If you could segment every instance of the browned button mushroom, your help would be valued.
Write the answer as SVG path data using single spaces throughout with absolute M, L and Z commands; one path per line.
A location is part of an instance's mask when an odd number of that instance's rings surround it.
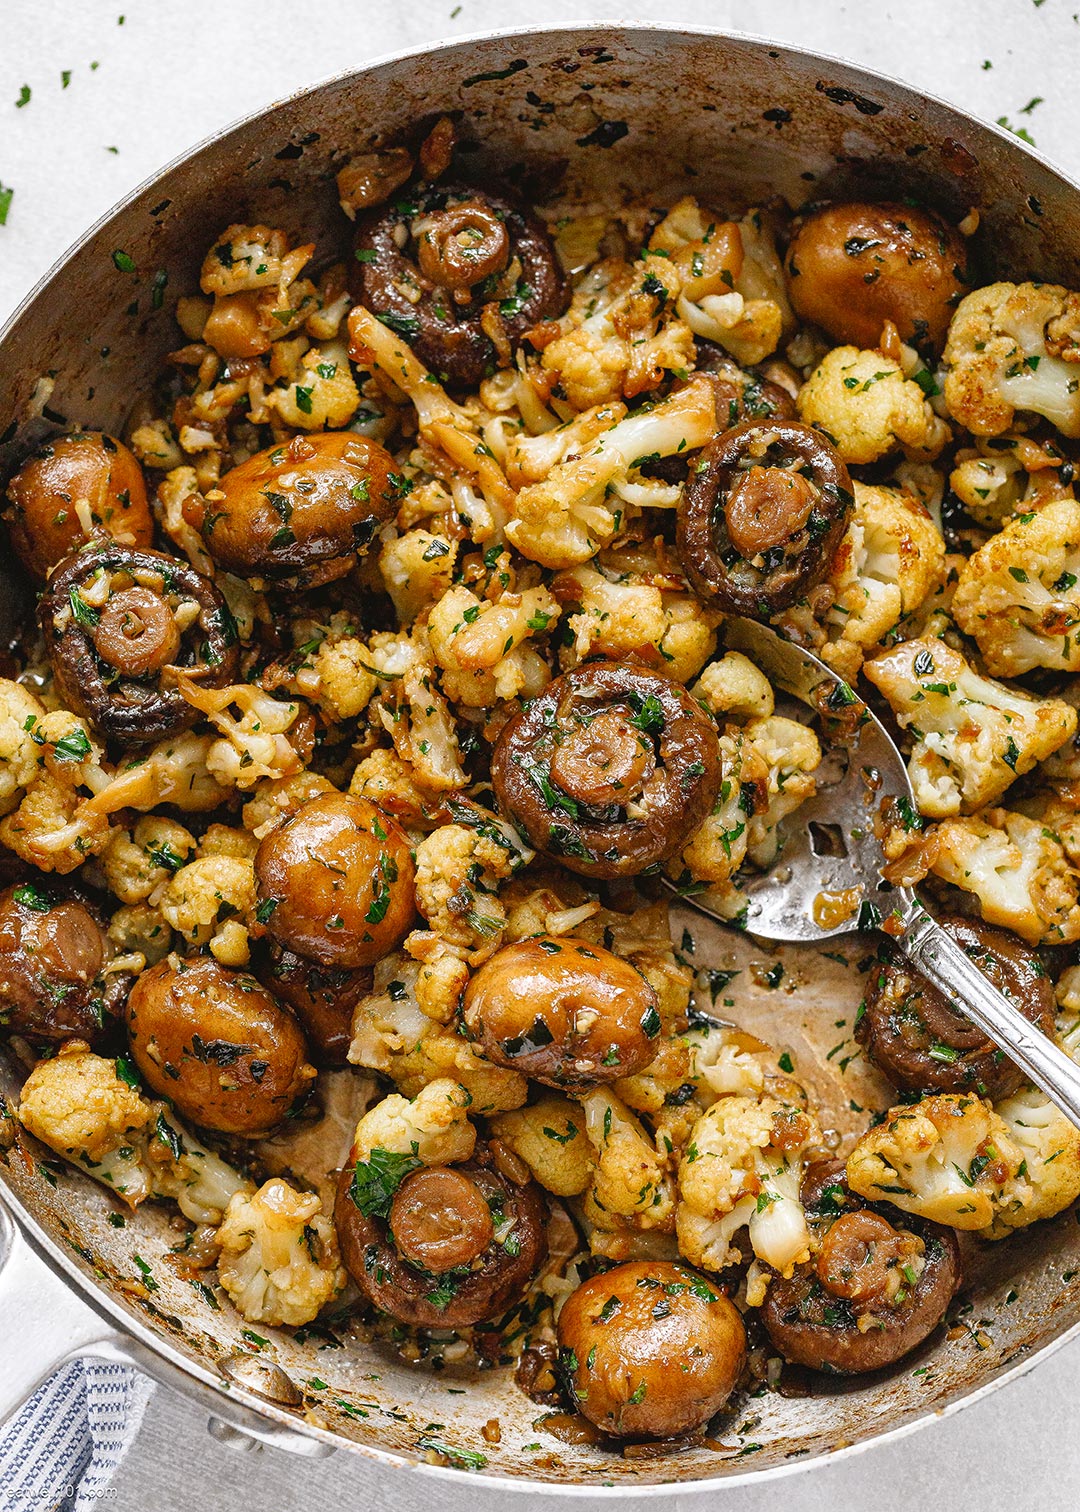
M 661 1026 L 656 995 L 648 981 L 627 962 L 599 946 L 569 937 L 536 936 L 504 946 L 473 975 L 464 994 L 463 1011 L 464 1023 L 487 1059 L 551 1086 L 588 1086 L 636 1073 L 654 1059 Z
M 481 1256 L 493 1240 L 494 1230 L 490 1208 L 482 1191 L 468 1175 L 453 1167 L 428 1167 L 408 1175 L 395 1194 L 389 1216 L 390 1230 L 399 1253 L 410 1264 L 436 1274 L 470 1264 Z
M 392 1168 L 380 1167 L 376 1180 L 371 1180 L 369 1163 L 357 1164 L 354 1150 L 339 1180 L 334 1217 L 343 1262 L 366 1297 L 379 1309 L 404 1322 L 427 1327 L 462 1328 L 500 1314 L 523 1294 L 528 1282 L 546 1256 L 545 1207 L 537 1184 L 515 1185 L 494 1168 L 484 1147 L 478 1147 L 474 1159 L 452 1167 L 417 1168 L 419 1162 L 396 1156 Z
M 58 692 L 69 707 L 84 715 L 104 737 L 142 743 L 172 735 L 195 724 L 200 715 L 176 687 L 175 669 L 181 668 L 205 688 L 221 687 L 234 680 L 239 666 L 239 648 L 233 615 L 215 585 L 184 562 L 154 551 L 135 550 L 111 543 L 86 547 L 57 566 L 38 608 Z
M 933 212 L 897 204 L 841 203 L 820 208 L 803 218 L 787 252 L 786 269 L 792 305 L 802 318 L 819 326 L 835 341 L 872 349 L 880 343 L 884 321 L 893 321 L 901 337 L 929 356 L 941 352 L 951 317 L 968 284 L 967 251 L 964 239 Z
M 131 982 L 130 974 L 106 970 L 113 951 L 97 914 L 84 900 L 38 880 L 23 882 L 0 891 L 0 1026 L 37 1043 L 59 1043 L 74 1036 L 98 1047 L 114 1027 Z
M 417 186 L 391 204 L 358 215 L 352 288 L 359 302 L 399 333 L 428 368 L 455 389 L 474 389 L 534 325 L 561 315 L 570 297 L 554 249 L 543 225 L 510 195 L 461 185 Z M 492 329 L 498 330 L 501 352 L 491 338 Z
M 697 593 L 726 611 L 761 619 L 790 606 L 826 574 L 842 538 L 853 501 L 851 478 L 834 448 L 820 432 L 791 420 L 773 423 L 749 421 L 728 430 L 703 449 L 699 463 L 691 473 L 678 508 L 677 544 L 682 565 Z
M 121 672 L 135 677 L 162 670 L 165 665 L 174 663 L 180 647 L 181 639 L 175 616 L 167 604 L 147 587 L 133 586 L 113 595 L 106 601 L 92 635 L 94 646 L 100 658 Z
M 481 203 L 462 202 L 448 209 L 434 212 L 426 218 L 418 237 L 418 257 L 420 269 L 434 284 L 453 290 L 470 290 L 474 285 L 504 269 L 509 259 L 510 245 L 505 225 L 490 209 Z
M 142 973 L 128 996 L 127 1021 L 132 1056 L 144 1080 L 157 1093 L 170 1099 L 184 1118 L 212 1130 L 251 1137 L 263 1134 L 278 1124 L 301 1095 L 309 1089 L 315 1071 L 307 1062 L 307 1047 L 299 1023 L 252 976 L 224 968 L 209 956 L 172 962 L 168 958 Z
M 887 1204 L 867 1205 L 845 1185 L 843 1161 L 823 1161 L 807 1167 L 800 1193 L 819 1247 L 814 1261 L 798 1266 L 791 1278 L 771 1280 L 760 1319 L 785 1360 L 815 1369 L 844 1374 L 865 1373 L 891 1365 L 922 1343 L 943 1317 L 961 1281 L 959 1250 L 953 1230 L 900 1212 Z
M 1014 1092 L 1024 1078 L 1020 1069 L 936 989 L 890 951 L 870 974 L 865 1004 L 856 1024 L 856 1036 L 875 1065 L 899 1088 L 951 1092 L 973 1091 L 995 1100 Z M 1030 947 L 1009 931 L 959 916 L 945 916 L 939 921 L 978 966 L 1029 1020 L 1049 1036 L 1054 1031 L 1055 1001 L 1051 980 Z
M 269 940 L 256 952 L 253 962 L 254 973 L 268 990 L 292 1009 L 305 1031 L 314 1062 L 321 1067 L 343 1067 L 348 1064 L 347 1055 L 352 1039 L 353 1009 L 360 998 L 371 992 L 373 976 L 370 967 L 351 970 L 322 966 L 280 946 L 276 941 Z
M 711 810 L 720 786 L 720 757 L 716 727 L 682 688 L 660 675 L 633 664 L 593 662 L 560 676 L 504 726 L 492 757 L 492 778 L 501 809 L 527 833 L 532 844 L 583 875 L 610 877 L 638 874 L 668 858 Z
M 669 1437 L 689 1433 L 705 1424 L 727 1401 L 742 1371 L 746 1352 L 745 1329 L 737 1309 L 714 1284 L 683 1265 L 651 1261 L 624 1263 L 587 1280 L 567 1299 L 558 1320 L 559 1367 L 582 1413 L 605 1432 L 622 1437 Z
M 193 497 L 191 523 L 200 531 L 214 560 L 231 572 L 291 589 L 306 589 L 344 577 L 366 551 L 381 524 L 393 517 L 399 507 L 400 491 L 391 455 L 377 443 L 348 430 L 293 437 L 291 441 L 266 449 L 226 472 L 206 502 Z
M 311 800 L 264 838 L 254 859 L 259 899 L 256 915 L 279 944 L 327 967 L 352 968 L 372 965 L 398 946 L 410 927 L 415 914 L 413 865 L 408 839 L 395 821 L 367 799 L 333 792 Z
M 123 444 L 100 432 L 62 436 L 43 447 L 9 482 L 6 516 L 14 549 L 30 573 L 43 580 L 56 563 L 83 544 L 89 535 L 99 532 L 131 547 L 149 546 L 153 537 L 153 526 L 142 472 L 134 456 Z

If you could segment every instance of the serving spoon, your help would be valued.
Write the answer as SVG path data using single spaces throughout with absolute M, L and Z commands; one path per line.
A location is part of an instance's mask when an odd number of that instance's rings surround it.
M 882 724 L 851 688 L 821 660 L 762 625 L 740 617 L 726 623 L 726 647 L 746 654 L 774 685 L 820 714 L 843 716 L 844 740 L 830 745 L 818 774 L 817 792 L 780 824 L 783 845 L 776 866 L 739 887 L 749 906 L 739 927 L 758 938 L 777 943 L 817 943 L 872 927 L 881 928 L 915 969 L 986 1034 L 1080 1128 L 1080 1069 L 1050 1037 L 1039 1031 L 987 977 L 933 917 L 911 888 L 891 885 L 882 876 L 884 857 L 876 829 L 883 801 L 891 800 L 912 816 L 918 813 L 904 760 Z M 729 927 L 733 921 L 708 905 L 708 893 L 683 895 L 683 901 Z

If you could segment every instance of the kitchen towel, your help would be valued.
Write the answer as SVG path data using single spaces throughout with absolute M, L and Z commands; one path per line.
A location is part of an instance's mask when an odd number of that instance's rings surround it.
M 52 1512 L 56 1507 L 86 1512 L 109 1501 L 109 1483 L 135 1438 L 154 1385 L 147 1377 L 129 1367 L 90 1360 L 73 1360 L 54 1373 L 33 1395 L 0 1436 L 0 1512 Z

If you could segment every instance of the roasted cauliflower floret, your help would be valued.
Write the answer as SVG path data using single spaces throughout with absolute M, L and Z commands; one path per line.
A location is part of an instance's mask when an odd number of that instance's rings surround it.
M 1080 372 L 1075 365 L 1080 357 L 1080 296 L 1058 285 L 1000 282 L 973 291 L 961 301 L 951 321 L 943 359 L 945 368 L 944 399 L 950 415 L 976 436 L 997 436 L 1010 428 L 1017 410 L 1042 415 L 1067 437 L 1080 437 Z
M 234 1192 L 251 1189 L 243 1177 L 184 1130 L 164 1103 L 147 1101 L 138 1091 L 126 1062 L 119 1062 L 93 1054 L 80 1040 L 68 1041 L 54 1058 L 40 1062 L 23 1085 L 18 1114 L 24 1127 L 48 1146 L 115 1192 L 132 1208 L 152 1195 L 175 1199 L 184 1215 L 197 1224 L 216 1224 Z
M 1077 711 L 1061 699 L 1039 699 L 978 675 L 961 654 L 940 640 L 911 640 L 865 664 L 865 674 L 889 702 L 901 727 L 912 732 L 915 742 L 909 761 L 909 772 L 920 813 L 934 819 L 972 813 L 1000 798 L 1012 782 L 1060 747 L 1077 731 Z
M 713 715 L 733 718 L 770 717 L 775 707 L 773 690 L 764 674 L 743 654 L 729 650 L 722 657 L 706 666 L 692 690 L 693 696 L 703 703 Z
M 398 1155 L 414 1155 L 420 1163 L 431 1165 L 449 1164 L 470 1159 L 476 1143 L 476 1131 L 466 1114 L 472 1100 L 464 1087 L 446 1078 L 439 1078 L 426 1085 L 412 1101 L 398 1094 L 391 1094 L 366 1112 L 357 1124 L 354 1143 L 358 1162 L 368 1162 L 376 1149 Z
M 1024 1180 L 1012 1201 L 1002 1205 L 996 1213 L 989 1238 L 1005 1237 L 1016 1229 L 1055 1215 L 1075 1201 L 1080 1194 L 1080 1133 L 1065 1115 L 1037 1088 L 1026 1083 L 1019 1091 L 995 1104 L 995 1112 L 1005 1125 L 1024 1162 Z
M 901 366 L 878 351 L 861 351 L 849 345 L 831 349 L 801 388 L 796 400 L 800 419 L 828 434 L 845 463 L 867 465 L 897 450 L 914 459 L 931 460 L 938 455 L 949 438 L 949 427 L 932 410 L 919 385 L 904 376 Z
M 974 553 L 962 567 L 951 610 L 960 629 L 975 639 L 990 671 L 993 675 L 1016 676 L 1040 666 L 1059 672 L 1080 670 L 1080 501 L 1063 498 L 1015 518 Z
M 132 904 L 143 902 L 161 889 L 186 862 L 195 849 L 195 838 L 184 826 L 164 816 L 154 814 L 140 817 L 130 831 L 118 828 L 113 831 L 99 862 L 110 889 L 123 903 Z
M 763 799 L 748 816 L 747 858 L 756 868 L 767 869 L 775 861 L 780 843 L 778 825 L 816 792 L 815 773 L 822 760 L 821 747 L 813 730 L 803 723 L 775 715 L 767 718 L 749 720 L 743 728 L 752 751 L 763 763 L 767 771 Z
M 617 521 L 610 495 L 612 488 L 632 475 L 640 463 L 649 458 L 667 456 L 703 446 L 715 429 L 715 402 L 712 389 L 705 380 L 695 380 L 649 409 L 643 409 L 609 426 L 591 446 L 556 463 L 544 479 L 521 488 L 515 500 L 513 514 L 506 527 L 507 539 L 525 556 L 551 569 L 567 568 L 586 561 L 616 533 Z
M 977 816 L 944 821 L 934 832 L 930 841 L 931 871 L 945 881 L 977 896 L 982 919 L 1013 930 L 1032 944 L 1063 944 L 1080 938 L 1079 875 L 1068 860 L 1060 839 L 1040 821 L 1003 809 L 990 809 Z
M 416 784 L 410 769 L 393 750 L 378 747 L 356 765 L 350 780 L 349 792 L 367 798 L 396 818 L 407 827 L 415 827 L 424 824 L 429 798 Z
M 81 1041 L 67 1041 L 55 1058 L 41 1061 L 26 1080 L 20 1096 L 19 1117 L 24 1127 L 58 1153 L 91 1167 L 116 1159 L 118 1150 L 142 1131 L 151 1118 L 151 1108 L 129 1081 L 120 1076 L 116 1062 L 92 1053 Z
M 590 1183 L 594 1165 L 593 1149 L 585 1133 L 585 1120 L 581 1107 L 570 1099 L 556 1094 L 547 1094 L 529 1106 L 497 1115 L 488 1121 L 492 1134 L 524 1161 L 537 1181 L 549 1191 L 560 1197 L 579 1196 Z
M 217 1236 L 220 1247 L 218 1277 L 223 1288 L 246 1320 L 277 1326 L 298 1326 L 312 1321 L 321 1309 L 343 1289 L 347 1277 L 339 1262 L 336 1236 L 332 1222 L 321 1213 L 318 1195 L 296 1191 L 280 1177 L 274 1177 L 253 1194 L 236 1194 L 231 1200 Z
M 595 1167 L 585 1203 L 592 1219 L 602 1229 L 620 1225 L 620 1220 L 628 1220 L 641 1229 L 670 1228 L 674 1207 L 674 1184 L 665 1167 L 665 1162 L 639 1121 L 616 1095 L 600 1086 L 584 1094 L 580 1100 L 585 1119 L 585 1131 L 593 1152 Z
M 557 598 L 576 609 L 567 622 L 574 635 L 573 654 L 575 661 L 599 654 L 616 659 L 632 654 L 661 660 L 668 677 L 686 684 L 716 649 L 715 628 L 720 618 L 685 591 L 685 582 L 662 571 L 660 564 L 610 551 L 588 565 L 580 565 L 558 575 L 551 586 Z
M 731 1242 L 735 1232 L 748 1223 L 751 1245 L 756 1256 L 779 1272 L 790 1276 L 795 1265 L 809 1258 L 812 1243 L 799 1195 L 806 1147 L 822 1140 L 816 1118 L 800 1107 L 771 1097 L 723 1096 L 696 1121 L 680 1164 L 677 1230 L 681 1253 L 692 1263 L 716 1272 L 742 1258 Z
M 922 502 L 907 490 L 854 482 L 854 512 L 830 571 L 829 580 L 836 596 L 823 621 L 829 638 L 820 655 L 850 681 L 857 675 L 864 653 L 885 640 L 905 616 L 915 611 L 943 580 L 945 572 L 945 549 L 942 535 Z
M 748 820 L 763 809 L 769 781 L 769 767 L 750 739 L 749 733 L 733 725 L 719 738 L 724 777 L 713 811 L 695 831 L 677 859 L 669 863 L 668 871 L 676 881 L 686 879 L 723 887 L 741 866 L 746 858 L 749 837 Z
M 274 409 L 284 425 L 303 431 L 318 431 L 345 427 L 359 406 L 360 395 L 351 371 L 345 346 L 342 342 L 334 341 L 305 351 L 300 361 L 298 369 L 285 387 L 275 388 L 268 397 L 267 408 Z
M 43 757 L 41 747 L 33 738 L 35 728 L 45 717 L 45 709 L 31 693 L 19 684 L 6 678 L 0 678 L 0 814 L 7 813 L 17 802 L 21 790 L 29 787 L 38 774 Z
M 497 699 L 511 699 L 521 694 L 536 675 L 523 646 L 534 634 L 555 625 L 561 611 L 551 593 L 544 587 L 529 588 L 521 592 L 505 592 L 495 601 L 481 600 L 467 587 L 460 585 L 450 588 L 431 611 L 428 623 L 429 640 L 436 661 L 443 670 L 443 687 L 450 698 L 474 707 L 490 707 Z M 528 695 L 534 696 L 539 687 L 528 687 Z M 548 680 L 545 667 L 540 687 Z
M 408 625 L 426 608 L 438 601 L 451 587 L 459 546 L 458 542 L 423 528 L 414 528 L 388 542 L 382 547 L 379 558 L 379 569 L 384 584 L 392 599 L 400 622 Z
M 767 217 L 753 208 L 738 222 L 721 220 L 687 197 L 678 202 L 656 228 L 650 240 L 651 252 L 669 255 L 680 282 L 677 312 L 695 334 L 721 346 L 744 367 L 762 362 L 776 350 L 783 334 L 794 326 L 781 265 Z
M 986 1101 L 970 1095 L 941 1094 L 890 1111 L 883 1123 L 866 1132 L 847 1159 L 846 1179 L 851 1189 L 871 1201 L 884 1201 L 918 1216 L 964 1230 L 987 1229 L 997 1214 L 1028 1198 L 1021 1170 L 1024 1157 L 1004 1122 Z
M 475 949 L 500 943 L 506 920 L 505 910 L 497 895 L 500 882 L 508 878 L 515 868 L 516 855 L 490 837 L 460 824 L 442 826 L 422 841 L 416 851 L 416 903 L 432 929 L 448 943 Z
M 1011 515 L 1038 508 L 1057 499 L 1074 497 L 1072 468 L 1060 447 L 1052 441 L 1040 441 L 1023 434 L 1006 435 L 990 438 L 979 438 L 975 446 L 957 451 L 949 478 L 950 487 L 972 517 L 981 525 L 992 530 L 999 529 Z
M 159 905 L 165 920 L 194 946 L 207 945 L 223 965 L 246 966 L 248 957 L 246 922 L 255 903 L 256 887 L 252 860 L 233 856 L 214 854 L 201 857 L 180 868 L 170 880 L 161 895 Z
M 152 1102 L 153 1123 L 147 1129 L 146 1157 L 153 1196 L 174 1199 L 185 1217 L 197 1225 L 218 1226 L 234 1194 L 252 1192 L 253 1184 L 214 1152 L 205 1147 L 180 1124 L 164 1102 Z
M 616 259 L 602 261 L 586 273 L 575 290 L 569 312 L 560 320 L 561 334 L 543 348 L 542 366 L 546 381 L 574 410 L 582 411 L 621 397 L 631 398 L 654 389 L 672 373 L 685 374 L 694 364 L 693 332 L 675 313 L 680 280 L 668 259 L 646 255 L 631 268 Z
M 357 1004 L 353 1017 L 353 1039 L 348 1055 L 350 1063 L 388 1074 L 406 1098 L 415 1097 L 432 1081 L 448 1079 L 465 1088 L 473 1112 L 484 1115 L 520 1107 L 528 1096 L 528 1083 L 519 1073 L 490 1065 L 455 1029 L 432 1018 L 420 1001 L 421 978 L 425 965 L 398 952 L 375 965 L 374 991 Z M 435 943 L 438 950 L 446 948 L 433 935 L 410 936 L 410 947 Z

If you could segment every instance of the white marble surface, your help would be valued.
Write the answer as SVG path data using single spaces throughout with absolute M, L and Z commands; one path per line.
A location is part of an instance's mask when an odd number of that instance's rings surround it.
M 1076 128 L 1075 77 L 1080 48 L 1080 0 L 868 0 L 852 4 L 813 0 L 734 4 L 724 0 L 548 0 L 540 7 L 514 0 L 408 0 L 378 7 L 365 0 L 324 0 L 306 8 L 290 0 L 216 6 L 187 0 L 0 0 L 0 186 L 14 191 L 0 235 L 0 322 L 79 233 L 132 187 L 200 139 L 240 116 L 321 77 L 397 49 L 491 28 L 586 19 L 625 18 L 740 28 L 846 56 L 894 74 L 991 120 L 1002 117 L 1030 132 L 1040 150 L 1080 177 L 1080 140 Z M 1075 1507 L 1080 1496 L 1080 1444 L 1074 1408 L 1080 1376 L 1080 1344 L 1074 1344 L 1005 1391 L 913 1437 L 777 1483 L 722 1494 L 732 1512 L 819 1508 L 850 1512 L 896 1498 L 910 1508 L 942 1494 L 959 1506 L 1046 1512 Z M 241 1456 L 208 1437 L 201 1413 L 159 1389 L 135 1449 L 116 1481 L 112 1505 L 126 1512 L 231 1512 L 236 1505 L 282 1512 L 335 1498 L 339 1504 L 398 1512 L 507 1506 L 509 1496 L 484 1496 L 464 1477 L 452 1490 L 428 1477 L 376 1470 L 341 1455 L 314 1465 L 267 1450 Z M 652 1507 L 687 1508 L 691 1499 L 672 1494 Z M 25 84 L 30 103 L 15 107 Z

